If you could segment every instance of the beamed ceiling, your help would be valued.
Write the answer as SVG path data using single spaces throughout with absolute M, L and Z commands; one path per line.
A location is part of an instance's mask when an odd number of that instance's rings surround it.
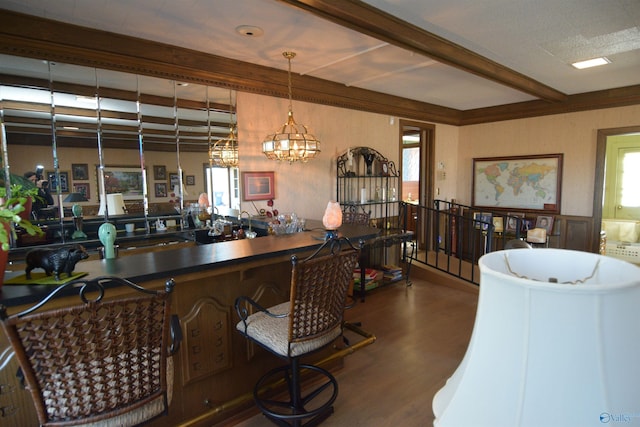
M 52 0 L 0 2 L 0 53 L 37 58 L 203 84 L 279 97 L 288 97 L 285 49 L 298 53 L 293 63 L 293 97 L 298 100 L 386 114 L 414 120 L 461 125 L 636 104 L 640 101 L 640 3 L 636 0 L 542 0 L 538 1 L 382 0 L 357 1 L 353 0 L 195 0 L 176 2 L 160 2 L 149 0 L 111 0 L 107 2 L 83 2 Z M 605 55 L 612 64 L 588 70 L 577 71 L 568 64 L 576 60 Z M 241 26 L 257 26 L 264 34 L 250 37 L 236 31 Z

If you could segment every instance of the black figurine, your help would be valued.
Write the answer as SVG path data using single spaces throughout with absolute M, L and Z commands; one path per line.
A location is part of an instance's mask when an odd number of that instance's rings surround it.
M 88 254 L 82 245 L 76 245 L 66 246 L 55 249 L 47 249 L 43 248 L 30 250 L 26 256 L 26 267 L 25 271 L 27 279 L 31 279 L 31 271 L 36 268 L 41 268 L 45 270 L 47 276 L 50 276 L 53 271 L 56 281 L 60 281 L 60 274 L 64 272 L 70 277 L 78 261 L 88 258 Z

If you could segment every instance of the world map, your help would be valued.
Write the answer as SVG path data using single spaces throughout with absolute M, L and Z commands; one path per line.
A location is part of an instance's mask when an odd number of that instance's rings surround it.
M 503 207 L 541 210 L 557 203 L 557 185 L 558 163 L 556 158 L 542 159 L 483 161 L 475 163 L 474 192 L 474 204 L 478 206 L 484 206 Z

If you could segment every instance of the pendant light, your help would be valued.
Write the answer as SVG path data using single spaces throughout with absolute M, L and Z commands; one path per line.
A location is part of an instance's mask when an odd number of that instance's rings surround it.
M 238 167 L 238 142 L 236 134 L 236 126 L 233 119 L 233 112 L 232 93 L 230 89 L 229 94 L 229 110 L 230 114 L 229 125 L 229 133 L 228 138 L 219 140 L 209 148 L 210 162 L 215 166 L 224 167 Z
M 268 159 L 283 161 L 287 161 L 291 163 L 298 161 L 306 162 L 310 159 L 314 158 L 320 151 L 320 141 L 310 134 L 305 125 L 297 125 L 293 117 L 292 106 L 291 60 L 297 55 L 293 52 L 283 52 L 283 56 L 288 60 L 288 85 L 289 107 L 287 122 L 279 129 L 274 133 L 267 136 L 263 142 L 263 152 Z

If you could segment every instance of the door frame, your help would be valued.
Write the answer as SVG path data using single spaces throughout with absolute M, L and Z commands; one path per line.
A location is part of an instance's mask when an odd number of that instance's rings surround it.
M 592 213 L 593 221 L 593 225 L 592 252 L 598 253 L 600 245 L 600 237 L 602 217 L 605 176 L 606 150 L 607 146 L 607 137 L 635 133 L 640 133 L 640 126 L 630 126 L 628 127 L 600 129 L 597 132 L 596 160 L 595 165 L 594 191 L 594 201 Z
M 421 139 L 424 139 L 424 146 L 421 146 L 419 198 L 425 206 L 432 207 L 434 199 L 435 159 L 435 125 L 430 123 L 405 120 L 399 120 L 399 152 L 398 157 L 400 160 L 399 169 L 401 174 L 401 169 L 403 156 L 402 152 L 403 148 L 403 131 L 405 126 L 416 127 L 420 129 L 421 135 Z M 402 187 L 402 175 L 399 183 Z M 400 188 L 400 194 L 402 194 L 402 188 Z

